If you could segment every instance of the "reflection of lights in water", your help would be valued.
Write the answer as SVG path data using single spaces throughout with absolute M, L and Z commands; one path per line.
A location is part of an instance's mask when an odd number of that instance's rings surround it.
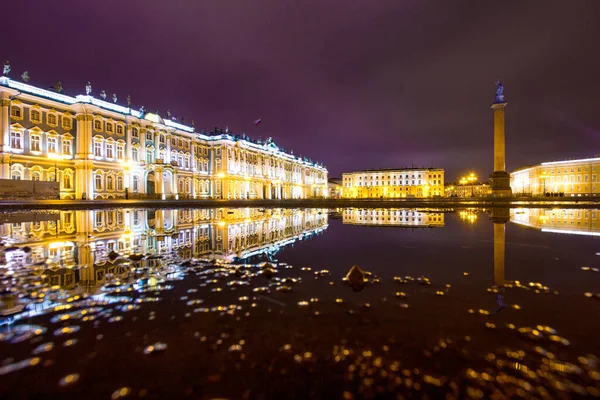
M 459 212 L 459 217 L 461 221 L 466 222 L 473 224 L 475 223 L 477 219 L 477 215 L 474 211 L 468 210 L 462 210 L 460 211 Z

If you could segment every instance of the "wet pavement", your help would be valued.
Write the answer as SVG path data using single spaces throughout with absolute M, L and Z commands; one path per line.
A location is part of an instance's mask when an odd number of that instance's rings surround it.
M 140 210 L 132 209 L 31 214 L 3 214 L 1 267 L 0 390 L 3 398 L 193 398 L 202 399 L 341 398 L 509 398 L 578 398 L 600 396 L 599 332 L 600 290 L 600 210 L 483 210 L 339 209 L 286 209 Z

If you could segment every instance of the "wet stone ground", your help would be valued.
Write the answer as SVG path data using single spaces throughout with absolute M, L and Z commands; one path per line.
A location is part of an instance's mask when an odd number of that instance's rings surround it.
M 282 261 L 269 263 L 231 264 L 206 260 L 182 260 L 172 255 L 150 262 L 116 258 L 128 273 L 108 278 L 107 285 L 93 295 L 79 294 L 42 284 L 39 277 L 31 274 L 31 267 L 2 269 L 3 301 L 18 293 L 22 300 L 45 307 L 45 311 L 4 324 L 0 333 L 0 397 L 19 399 L 111 399 L 132 398 L 250 399 L 467 398 L 531 398 L 550 399 L 600 397 L 600 345 L 597 340 L 600 299 L 595 289 L 600 277 L 595 265 L 572 266 L 568 275 L 537 280 L 509 280 L 498 286 L 489 279 L 481 286 L 480 269 L 457 256 L 448 262 L 457 267 L 447 268 L 417 248 L 424 263 L 444 271 L 433 277 L 424 266 L 420 268 L 337 268 L 328 270 L 321 266 L 336 264 L 325 255 L 317 262 L 292 265 Z M 320 238 L 292 250 L 304 254 L 318 251 Z M 469 254 L 479 263 L 477 246 L 483 246 L 489 256 L 488 242 L 470 245 Z M 419 233 L 404 242 L 409 247 L 429 233 Z M 588 283 L 569 287 L 571 278 Z M 555 268 L 540 255 L 539 263 Z M 334 221 L 334 229 L 348 229 Z M 522 234 L 514 231 L 514 241 Z M 469 229 L 466 236 L 478 233 Z
M 33 299 L 65 297 L 65 301 L 45 314 L 15 323 L 0 336 L 0 352 L 2 356 L 0 392 L 8 398 L 269 398 L 411 398 L 447 396 L 451 398 L 517 397 L 558 398 L 600 396 L 600 367 L 597 357 L 580 349 L 557 328 L 538 324 L 519 304 L 505 304 L 499 293 L 514 292 L 514 298 L 545 296 L 552 302 L 558 294 L 538 283 L 508 283 L 505 288 L 488 287 L 489 309 L 465 305 L 462 326 L 452 324 L 452 315 L 444 316 L 446 307 L 456 307 L 447 300 L 457 296 L 451 286 L 422 277 L 403 276 L 384 278 L 369 274 L 351 282 L 332 278 L 329 271 L 298 268 L 286 264 L 234 265 L 166 260 L 152 270 L 130 263 L 132 280 L 115 280 L 103 289 L 104 295 L 72 297 L 58 289 L 32 285 L 27 294 Z M 304 290 L 306 280 L 319 289 L 320 297 Z

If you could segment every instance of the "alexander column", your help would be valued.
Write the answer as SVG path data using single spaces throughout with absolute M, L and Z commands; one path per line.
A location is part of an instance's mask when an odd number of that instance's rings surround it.
M 510 176 L 505 170 L 505 127 L 504 110 L 507 104 L 504 99 L 503 90 L 503 85 L 498 79 L 496 82 L 497 88 L 495 100 L 491 107 L 494 111 L 494 171 L 491 176 L 492 195 L 495 197 L 510 197 L 512 193 L 510 185 Z

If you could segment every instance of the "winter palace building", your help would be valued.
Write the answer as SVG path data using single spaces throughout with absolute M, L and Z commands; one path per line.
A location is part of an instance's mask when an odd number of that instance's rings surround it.
M 165 199 L 294 199 L 323 197 L 327 195 L 328 172 L 324 166 L 295 156 L 278 148 L 272 140 L 252 141 L 245 136 L 239 137 L 218 129 L 211 133 L 196 132 L 195 128 L 142 110 L 138 111 L 116 103 L 92 95 L 90 84 L 86 89 L 87 94 L 71 97 L 55 91 L 42 89 L 2 76 L 0 82 L 0 178 L 36 181 L 60 181 L 60 197 L 64 199 L 110 199 L 143 197 Z

